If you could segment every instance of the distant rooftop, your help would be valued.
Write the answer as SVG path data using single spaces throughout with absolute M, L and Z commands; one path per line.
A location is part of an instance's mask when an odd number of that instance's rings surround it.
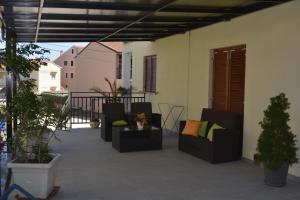
M 124 43 L 122 42 L 102 42 L 100 43 L 118 52 L 122 52 L 123 50 Z

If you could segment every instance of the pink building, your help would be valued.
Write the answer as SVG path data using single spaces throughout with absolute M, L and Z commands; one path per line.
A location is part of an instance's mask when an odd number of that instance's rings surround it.
M 111 81 L 122 78 L 122 57 L 123 43 L 119 42 L 115 43 L 111 42 L 96 43 L 94 42 L 89 44 L 75 57 L 76 67 L 75 74 L 75 78 L 71 86 L 70 91 L 84 92 L 88 92 L 93 87 L 98 87 L 104 90 L 110 91 L 107 84 L 104 79 L 106 77 Z
M 106 77 L 110 80 L 115 80 L 116 78 L 121 85 L 122 71 L 122 58 L 123 42 L 105 42 L 101 43 L 91 42 L 84 48 L 76 46 L 72 47 L 55 60 L 55 63 L 61 65 L 64 70 L 62 70 L 62 86 L 69 91 L 76 92 L 89 92 L 92 87 L 98 87 L 105 90 L 109 90 L 108 86 L 104 79 Z
M 63 89 L 69 90 L 69 88 L 73 81 L 75 76 L 75 73 L 76 63 L 74 59 L 81 51 L 84 47 L 85 46 L 73 46 L 68 49 L 68 50 L 61 54 L 58 58 L 54 60 L 54 63 L 60 66 L 61 66 L 61 85 Z

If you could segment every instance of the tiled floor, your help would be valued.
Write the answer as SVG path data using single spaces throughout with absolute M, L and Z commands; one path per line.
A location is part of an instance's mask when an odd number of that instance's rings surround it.
M 100 139 L 100 130 L 86 129 L 74 129 L 70 132 L 64 132 L 60 134 L 61 142 L 56 142 L 53 146 L 53 150 L 62 154 L 62 158 L 58 168 L 57 183 L 61 186 L 61 190 L 53 200 L 146 200 L 255 200 L 295 200 L 300 199 L 300 182 L 289 180 L 287 186 L 283 188 L 274 188 L 265 186 L 262 179 L 263 175 L 261 169 L 256 166 L 241 161 L 229 163 L 213 165 L 177 150 L 177 135 L 164 135 L 164 147 L 162 151 L 151 151 L 127 153 L 120 153 L 114 150 L 109 142 L 105 142 Z

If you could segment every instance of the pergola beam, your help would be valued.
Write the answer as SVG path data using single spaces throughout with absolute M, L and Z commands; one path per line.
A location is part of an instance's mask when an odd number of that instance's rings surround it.
M 40 3 L 38 11 L 37 23 L 36 30 L 35 38 L 35 42 L 37 42 L 38 37 L 39 33 L 40 24 L 42 13 L 44 2 L 44 0 L 40 0 Z
M 70 23 L 46 22 L 41 22 L 40 27 L 40 29 L 100 29 L 113 29 L 120 28 L 126 25 L 126 23 Z M 129 29 L 171 29 L 169 30 L 176 29 L 188 29 L 193 23 L 170 24 L 159 24 L 147 23 L 144 23 L 140 24 L 136 24 L 132 25 Z M 16 29 L 17 28 L 27 28 L 27 24 L 28 26 L 29 24 L 21 22 L 15 22 Z M 199 22 L 196 24 L 201 24 L 201 23 L 205 24 L 210 22 Z M 35 21 L 34 23 L 30 22 L 33 25 L 35 25 Z
M 74 38 L 94 38 L 96 39 L 102 36 L 106 35 L 108 34 L 100 35 L 87 35 L 81 34 L 83 35 L 61 35 L 58 37 L 63 39 Z M 154 35 L 140 34 L 138 35 L 116 35 L 110 37 L 112 38 L 152 38 L 156 36 Z M 39 39 L 46 39 L 44 38 L 51 39 L 56 39 L 57 37 L 57 35 L 49 34 L 45 35 L 41 35 L 40 34 Z M 34 34 L 30 35 L 22 35 L 22 34 L 18 36 L 18 40 L 20 38 L 34 38 Z M 167 33 L 165 34 L 164 33 L 157 35 L 160 36 L 165 36 L 169 34 Z
M 56 38 L 58 39 L 50 39 L 44 38 L 46 39 L 39 39 L 39 42 L 51 43 L 64 42 L 97 42 L 98 39 L 92 38 L 73 38 L 65 39 L 67 38 L 62 39 Z M 159 38 L 110 38 L 104 41 L 107 42 L 117 42 L 121 41 L 124 42 L 141 41 L 153 41 Z M 18 38 L 17 42 L 18 41 L 25 42 L 31 42 L 32 40 L 32 38 Z
M 44 20 L 51 20 L 72 21 L 76 20 L 89 21 L 105 21 L 120 22 L 124 21 L 125 22 L 132 21 L 136 20 L 139 16 L 119 15 L 102 15 L 92 14 L 94 15 L 88 14 L 52 14 L 46 13 L 44 14 L 43 14 L 41 19 Z M 211 18 L 208 17 L 176 17 L 154 16 L 150 16 L 144 19 L 143 18 L 143 22 L 174 22 L 178 23 L 191 22 L 197 23 L 198 22 L 211 22 L 209 23 L 215 22 L 212 16 Z M 19 13 L 11 13 L 6 15 L 6 18 L 9 19 L 22 20 L 20 21 L 27 20 L 36 20 L 37 18 L 37 14 Z
M 97 41 L 97 42 L 101 42 L 115 35 L 124 30 L 125 30 L 130 27 L 142 21 L 144 21 L 150 17 L 157 12 L 158 12 L 163 9 L 167 7 L 172 3 L 176 1 L 177 0 L 162 0 L 159 4 L 155 6 L 155 8 L 151 11 L 145 13 L 138 17 L 133 21 L 129 23 L 121 28 L 120 28 L 114 32 L 104 37 Z
M 71 29 L 73 30 L 67 29 L 40 29 L 39 32 L 40 35 L 50 34 L 55 35 L 69 34 L 72 35 L 79 35 L 77 34 L 86 35 L 84 34 L 90 35 L 92 34 L 97 35 L 113 33 L 114 31 L 113 29 L 105 30 L 106 29 L 102 30 L 77 30 Z M 183 31 L 187 29 L 177 29 L 169 30 L 165 29 L 157 30 L 151 30 L 143 29 L 139 30 L 133 29 L 128 29 L 123 31 L 119 34 L 153 34 L 172 33 L 176 33 L 179 31 Z M 31 35 L 36 32 L 34 30 L 26 29 L 18 29 L 17 27 L 16 31 L 21 32 L 22 32 L 21 35 L 28 34 L 26 35 Z

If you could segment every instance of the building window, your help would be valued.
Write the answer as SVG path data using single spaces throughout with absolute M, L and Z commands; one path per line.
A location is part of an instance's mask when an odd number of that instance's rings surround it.
M 73 66 L 73 61 L 69 61 L 71 62 L 71 66 Z
M 72 49 L 72 54 L 74 54 L 74 49 Z
M 64 61 L 64 66 L 67 66 L 68 65 L 68 61 Z
M 156 72 L 157 60 L 156 55 L 151 55 L 153 56 L 145 56 L 144 59 L 144 91 L 147 92 L 156 92 Z
M 122 77 L 122 54 L 117 54 L 117 60 L 116 73 L 116 77 L 117 79 L 121 79 Z
M 65 77 L 68 78 L 68 73 L 66 73 Z
M 50 72 L 51 79 L 54 80 L 56 79 L 56 76 L 57 72 Z
M 71 73 L 71 79 L 73 79 L 73 73 Z

